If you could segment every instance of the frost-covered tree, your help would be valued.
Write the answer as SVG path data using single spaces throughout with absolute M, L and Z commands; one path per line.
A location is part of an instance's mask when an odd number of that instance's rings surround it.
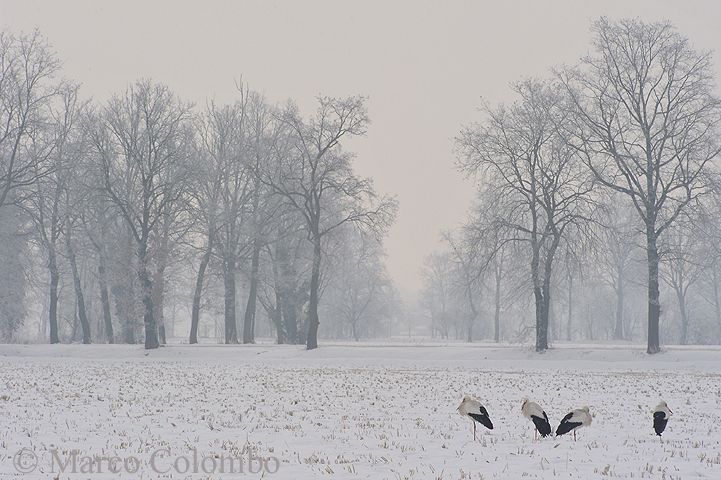
M 157 326 L 153 300 L 153 271 L 152 242 L 154 234 L 167 217 L 169 208 L 185 193 L 184 183 L 187 178 L 185 170 L 181 166 L 187 153 L 187 133 L 185 125 L 189 117 L 189 106 L 180 101 L 166 86 L 143 80 L 131 85 L 123 94 L 115 95 L 103 108 L 97 118 L 97 130 L 93 135 L 93 143 L 103 176 L 103 188 L 108 199 L 115 207 L 134 240 L 138 263 L 137 267 L 144 313 L 145 347 L 150 349 L 159 347 Z
M 41 134 L 48 124 L 49 106 L 56 93 L 56 85 L 54 78 L 60 67 L 60 63 L 47 41 L 37 30 L 33 34 L 17 36 L 7 32 L 0 32 L 0 208 L 11 200 L 17 202 L 22 199 L 24 190 L 51 171 L 50 166 L 45 162 L 46 156 L 28 154 L 26 148 L 33 138 Z
M 559 75 L 575 113 L 566 120 L 575 127 L 569 130 L 571 142 L 594 174 L 597 183 L 629 197 L 645 230 L 648 271 L 648 328 L 647 351 L 652 354 L 660 351 L 659 322 L 661 310 L 659 293 L 659 239 L 685 209 L 708 190 L 708 175 L 713 169 L 712 161 L 719 153 L 719 126 L 721 122 L 721 104 L 715 92 L 711 52 L 698 52 L 669 22 L 649 23 L 627 19 L 616 21 L 603 18 L 594 23 L 594 52 L 583 60 L 577 68 L 564 71 Z
M 493 199 L 493 223 L 507 231 L 506 238 L 522 243 L 528 247 L 530 262 L 530 274 L 535 302 L 536 322 L 536 350 L 540 352 L 548 348 L 549 311 L 553 268 L 559 245 L 589 220 L 589 196 L 593 185 L 587 170 L 567 144 L 559 130 L 567 115 L 565 101 L 556 88 L 548 82 L 529 80 L 516 84 L 514 90 L 520 99 L 511 105 L 484 109 L 485 117 L 483 122 L 465 127 L 457 140 L 460 167 L 465 171 L 479 175 L 487 186 L 489 194 Z
M 23 325 L 26 317 L 27 270 L 29 266 L 26 261 L 29 253 L 26 218 L 18 207 L 6 204 L 0 211 L 0 259 L 2 259 L 2 268 L 0 268 L 0 341 L 8 343 L 16 340 L 16 334 Z
M 381 231 L 389 224 L 395 213 L 395 201 L 390 198 L 376 196 L 370 179 L 358 177 L 352 169 L 352 155 L 341 148 L 341 141 L 346 138 L 365 134 L 368 122 L 364 99 L 360 97 L 351 97 L 343 99 L 320 97 L 318 109 L 313 117 L 305 121 L 293 104 L 288 105 L 276 118 L 286 127 L 286 143 L 278 150 L 277 161 L 263 177 L 263 182 L 269 187 L 303 218 L 305 231 L 313 249 L 309 289 L 308 312 L 307 349 L 314 349 L 318 347 L 319 304 L 324 237 L 347 223 L 353 223 Z

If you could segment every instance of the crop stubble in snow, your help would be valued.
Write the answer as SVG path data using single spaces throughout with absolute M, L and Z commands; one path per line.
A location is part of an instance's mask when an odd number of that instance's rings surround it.
M 48 478 L 51 447 L 63 451 L 77 449 L 84 455 L 134 456 L 147 460 L 154 449 L 169 448 L 173 455 L 183 455 L 195 448 L 203 455 L 236 455 L 249 451 L 258 456 L 273 456 L 281 460 L 279 472 L 265 478 L 474 479 L 513 478 L 641 478 L 658 479 L 721 478 L 721 376 L 710 372 L 664 372 L 563 370 L 547 369 L 521 371 L 508 368 L 459 368 L 449 364 L 441 368 L 381 367 L 333 366 L 321 367 L 294 362 L 292 369 L 276 363 L 161 359 L 149 361 L 37 358 L 2 360 L 0 474 L 5 479 L 15 475 L 11 457 L 24 446 L 39 454 L 40 466 L 33 477 Z M 577 443 L 569 436 L 533 441 L 532 424 L 521 416 L 520 403 L 525 395 L 544 406 L 554 427 L 566 411 L 588 403 L 595 416 L 592 428 L 580 430 Z M 497 429 L 481 432 L 479 441 L 473 443 L 470 423 L 454 411 L 464 393 L 476 394 L 484 402 Z M 675 413 L 661 442 L 652 432 L 650 410 L 662 396 Z M 178 474 L 159 477 L 145 466 L 138 475 L 106 473 L 92 478 L 187 478 Z M 218 474 L 198 475 L 192 478 L 229 478 Z

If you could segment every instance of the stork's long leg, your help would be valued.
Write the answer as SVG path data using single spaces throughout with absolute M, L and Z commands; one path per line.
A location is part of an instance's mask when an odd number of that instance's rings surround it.
M 533 429 L 534 433 L 534 441 L 538 440 L 537 439 L 537 429 L 535 428 Z
M 573 433 L 574 441 L 576 441 L 576 432 L 574 428 Z
M 476 422 L 472 420 L 473 426 L 473 436 L 475 442 L 476 440 Z

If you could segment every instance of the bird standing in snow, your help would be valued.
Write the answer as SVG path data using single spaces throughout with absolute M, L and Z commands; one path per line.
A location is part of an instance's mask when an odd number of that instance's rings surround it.
M 466 395 L 457 409 L 459 413 L 463 416 L 469 417 L 472 421 L 473 429 L 473 439 L 476 440 L 476 422 L 480 423 L 491 430 L 494 428 L 486 409 L 478 400 L 470 396 Z
M 667 425 L 669 418 L 673 412 L 669 409 L 667 404 L 665 401 L 661 401 L 655 408 L 653 411 L 653 426 L 654 430 L 659 437 L 661 436 Z
M 573 431 L 574 442 L 576 439 L 576 429 L 582 426 L 590 426 L 592 422 L 592 417 L 590 413 L 589 407 L 585 406 L 579 409 L 576 409 L 567 414 L 561 421 L 556 431 L 556 435 L 562 435 L 567 433 Z
M 524 399 L 522 406 L 522 414 L 534 423 L 535 427 L 534 432 L 534 439 L 537 439 L 536 432 L 542 436 L 540 437 L 545 437 L 551 434 L 552 430 L 546 413 L 537 403 Z

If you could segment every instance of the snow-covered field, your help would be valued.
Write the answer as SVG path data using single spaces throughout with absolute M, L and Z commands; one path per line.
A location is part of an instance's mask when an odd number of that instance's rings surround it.
M 327 479 L 502 479 L 573 478 L 721 479 L 721 350 L 712 348 L 672 349 L 652 358 L 631 347 L 563 346 L 538 357 L 526 347 L 411 345 L 335 345 L 308 352 L 293 346 L 170 346 L 148 353 L 136 346 L 0 346 L 0 478 L 241 478 L 236 474 L 220 473 L 221 464 L 231 458 L 254 459 L 255 465 L 244 464 L 245 470 L 258 467 L 258 458 L 266 458 L 269 472 L 249 474 L 242 478 Z M 534 441 L 531 425 L 519 412 L 525 395 L 544 406 L 554 426 L 569 409 L 587 404 L 595 416 L 592 427 L 579 432 L 577 443 L 569 436 Z M 454 411 L 465 392 L 482 398 L 496 427 L 473 443 L 470 423 Z M 650 410 L 663 397 L 674 412 L 662 441 L 652 431 Z M 190 472 L 197 461 L 198 475 L 182 474 L 187 462 Z M 31 469 L 37 455 L 37 466 L 30 475 L 17 472 Z M 118 473 L 107 471 L 113 456 Z M 95 473 L 80 473 L 83 466 L 93 468 Z M 77 473 L 71 473 L 74 449 Z M 67 461 L 64 474 L 59 472 L 60 463 Z

